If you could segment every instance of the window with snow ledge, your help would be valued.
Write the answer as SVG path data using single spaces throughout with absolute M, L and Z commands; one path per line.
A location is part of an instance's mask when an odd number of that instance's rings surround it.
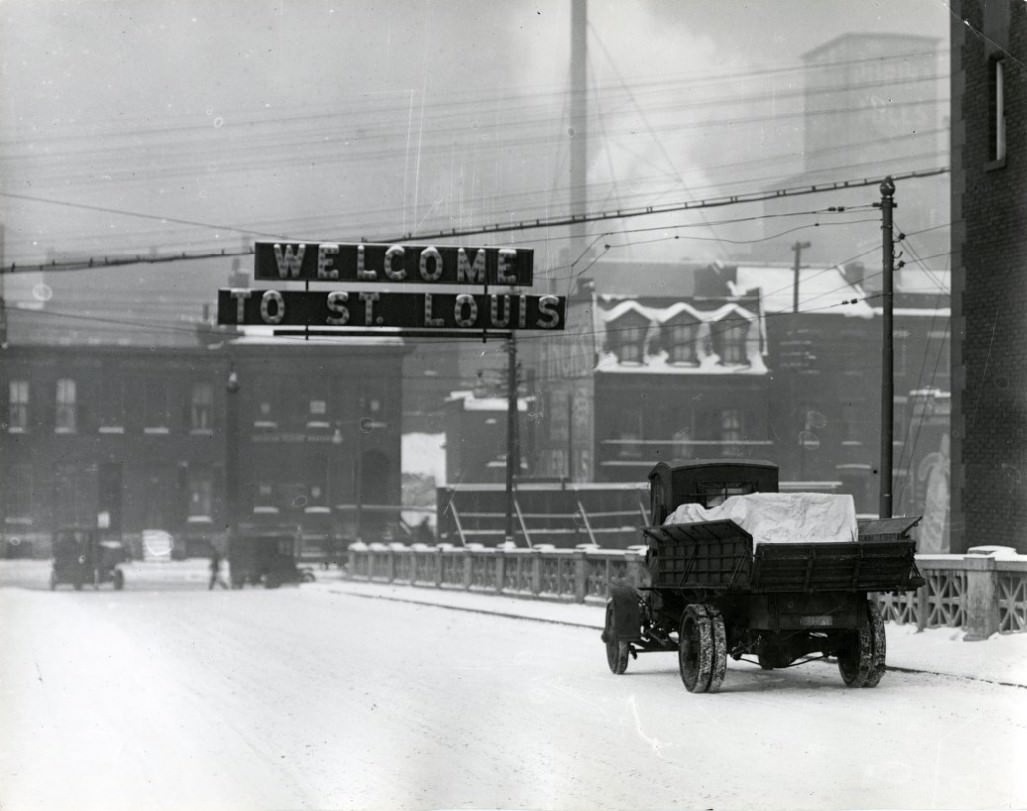
M 721 364 L 728 365 L 748 365 L 747 340 L 751 324 L 749 320 L 737 315 L 725 317 L 725 318 L 711 325 L 714 352 L 719 356 Z
M 673 365 L 693 366 L 698 364 L 698 350 L 697 343 L 700 323 L 693 319 L 679 319 L 664 325 L 662 332 L 663 343 L 668 353 L 668 362 Z
M 649 320 L 636 313 L 630 313 L 608 324 L 608 347 L 616 356 L 619 364 L 628 365 L 642 365 L 644 362 L 649 324 Z

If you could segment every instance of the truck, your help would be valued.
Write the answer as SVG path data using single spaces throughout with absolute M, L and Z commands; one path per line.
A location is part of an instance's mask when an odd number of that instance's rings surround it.
M 727 659 L 750 661 L 767 671 L 819 659 L 835 659 L 844 685 L 851 687 L 876 687 L 886 670 L 886 627 L 874 593 L 916 590 L 924 583 L 915 563 L 916 541 L 910 534 L 920 517 L 858 519 L 851 495 L 779 492 L 779 466 L 769 461 L 742 459 L 659 462 L 649 471 L 650 525 L 641 529 L 645 563 L 640 585 L 614 584 L 609 589 L 602 639 L 611 673 L 622 675 L 640 652 L 676 652 L 684 688 L 693 693 L 717 693 L 725 678 Z
M 314 577 L 310 568 L 298 565 L 301 537 L 299 528 L 292 525 L 273 525 L 241 524 L 229 539 L 227 554 L 231 587 L 240 589 L 247 585 L 261 585 L 269 589 L 276 588 L 282 585 L 313 581 Z

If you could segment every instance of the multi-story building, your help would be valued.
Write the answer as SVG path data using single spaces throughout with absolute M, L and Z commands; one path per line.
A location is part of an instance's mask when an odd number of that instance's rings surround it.
M 0 524 L 5 537 L 31 540 L 41 555 L 54 528 L 68 524 L 99 525 L 132 541 L 146 528 L 170 531 L 186 554 L 204 553 L 232 521 L 284 524 L 317 538 L 377 535 L 398 519 L 401 491 L 402 363 L 409 349 L 398 338 L 350 339 L 344 342 L 285 340 L 218 329 L 209 319 L 217 287 L 183 285 L 167 301 L 158 295 L 159 279 L 145 286 L 150 298 L 117 283 L 91 295 L 82 286 L 104 287 L 94 275 L 65 273 L 7 286 L 7 337 L 0 354 L 0 390 L 4 399 L 0 435 Z
M 1027 128 L 1027 4 L 1016 0 L 953 0 L 951 34 L 953 332 L 952 453 L 953 552 L 978 544 L 1002 544 L 1027 552 L 1027 319 Z

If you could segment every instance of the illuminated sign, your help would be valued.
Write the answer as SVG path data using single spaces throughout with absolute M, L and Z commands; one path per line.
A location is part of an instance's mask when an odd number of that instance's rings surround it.
M 218 290 L 218 325 L 337 327 L 369 327 L 425 329 L 512 330 L 564 330 L 567 299 L 553 295 L 422 293 L 405 293 L 358 291 L 314 291 L 233 288 Z
M 533 277 L 533 250 L 529 249 L 414 245 L 272 242 L 255 243 L 254 279 L 268 281 L 282 281 L 437 284 L 464 285 L 531 286 Z

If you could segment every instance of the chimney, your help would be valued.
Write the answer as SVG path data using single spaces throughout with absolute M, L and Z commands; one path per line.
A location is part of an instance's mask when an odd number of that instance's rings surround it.
M 228 285 L 231 288 L 245 288 L 249 287 L 249 276 L 241 271 L 241 263 L 239 258 L 234 258 L 232 264 L 232 270 L 229 276 Z
M 857 286 L 862 286 L 865 278 L 865 265 L 861 262 L 850 262 L 843 266 L 843 276 L 850 285 Z

